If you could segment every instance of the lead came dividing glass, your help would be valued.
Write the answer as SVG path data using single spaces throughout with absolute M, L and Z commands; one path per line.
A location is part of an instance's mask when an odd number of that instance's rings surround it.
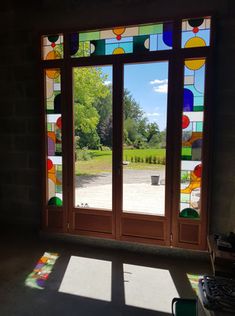
M 201 159 L 202 159 L 203 128 L 204 112 L 204 94 L 205 72 L 205 58 L 200 59 L 186 59 L 184 69 L 184 87 L 183 102 L 182 125 L 182 137 L 181 160 L 181 183 L 180 206 L 180 217 L 195 218 L 199 218 L 200 216 L 201 187 L 202 165 Z
M 85 57 L 97 55 L 109 55 L 133 53 L 139 53 L 153 51 L 172 49 L 173 35 L 173 26 L 171 22 L 162 23 L 127 27 L 120 27 L 107 30 L 97 30 L 89 32 L 72 33 L 70 36 L 70 53 L 71 57 Z
M 181 48 L 189 48 L 198 47 L 209 46 L 210 44 L 210 27 L 211 21 L 210 17 L 204 17 L 202 18 L 186 19 L 182 21 L 182 37 Z
M 61 130 L 62 126 L 61 109 L 61 80 L 60 69 L 46 69 L 44 77 L 45 79 L 45 100 L 46 112 L 47 134 L 47 168 L 48 190 L 48 205 L 58 206 L 62 206 L 62 134 Z
M 49 60 L 62 59 L 63 57 L 63 35 L 61 34 L 54 34 L 56 35 L 51 35 L 43 36 L 42 39 L 42 56 L 43 60 Z

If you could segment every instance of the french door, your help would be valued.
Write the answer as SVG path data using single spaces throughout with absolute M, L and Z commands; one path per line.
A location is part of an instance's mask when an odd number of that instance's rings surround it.
M 82 235 L 197 249 L 205 249 L 208 215 L 210 125 L 209 73 L 211 60 L 210 39 L 211 17 L 204 17 L 114 29 L 88 32 L 70 33 L 42 36 L 42 58 L 41 67 L 43 82 L 42 102 L 43 106 L 43 130 L 45 137 L 43 156 L 45 169 L 42 226 L 45 231 Z
M 167 178 L 171 166 L 167 163 L 169 147 L 166 141 L 168 100 L 167 96 L 168 80 L 168 61 L 160 61 L 125 63 L 106 65 L 72 67 L 73 95 L 73 136 L 73 152 L 71 162 L 73 166 L 71 176 L 73 180 L 70 198 L 70 232 L 94 236 L 104 236 L 116 239 L 155 242 L 166 244 L 170 244 L 170 216 L 169 211 L 170 191 L 170 182 Z M 84 147 L 84 135 L 78 122 L 84 114 L 78 100 L 84 89 L 82 76 L 96 75 L 98 71 L 103 75 L 108 76 L 107 84 L 111 99 L 111 106 L 107 104 L 105 109 L 97 109 L 100 116 L 102 111 L 110 112 L 97 127 L 96 132 L 100 134 L 106 129 L 106 133 L 109 138 L 109 147 L 91 151 Z M 161 126 L 159 127 L 156 119 L 160 115 L 159 121 Z M 156 89 L 163 89 L 159 94 Z M 80 157 L 87 154 L 89 157 Z M 87 119 L 87 124 L 92 123 Z M 89 146 L 89 140 L 85 144 Z M 136 100 L 141 100 L 138 104 Z

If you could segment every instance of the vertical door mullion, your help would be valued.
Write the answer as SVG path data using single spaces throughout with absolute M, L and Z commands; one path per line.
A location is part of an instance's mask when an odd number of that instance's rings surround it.
M 181 149 L 181 145 L 182 129 L 181 131 L 182 123 L 182 113 L 183 91 L 183 80 L 184 62 L 182 58 L 180 53 L 181 47 L 181 20 L 176 20 L 174 24 L 174 28 L 173 59 L 171 70 L 172 74 L 171 76 L 172 82 L 172 106 L 171 110 L 172 120 L 172 124 L 171 128 L 173 141 L 173 146 L 172 165 L 173 169 L 172 178 L 172 184 L 171 225 L 171 241 L 173 246 L 177 246 L 178 238 L 178 218 L 179 214 L 180 192 L 180 165 Z
M 113 63 L 113 213 L 114 211 L 113 221 L 116 239 L 120 239 L 121 233 L 121 223 L 122 201 L 123 194 L 122 181 L 123 176 L 122 173 L 122 145 L 123 139 L 122 135 L 123 127 L 123 71 L 123 65 L 121 62 Z
M 169 60 L 168 83 L 167 120 L 166 145 L 166 169 L 165 206 L 166 227 L 165 238 L 167 244 L 171 244 L 172 224 L 172 215 L 173 217 L 172 211 L 174 208 L 173 201 L 173 197 L 175 189 L 175 176 L 174 172 L 175 168 L 175 141 L 177 137 L 175 133 L 175 105 L 176 107 L 175 100 L 175 80 L 174 61 L 171 57 Z
M 69 51 L 69 34 L 64 34 L 64 59 L 65 63 L 64 72 L 64 85 L 63 83 L 64 91 L 64 119 L 63 123 L 64 127 L 64 155 L 65 159 L 64 163 L 66 172 L 65 171 L 66 180 L 64 189 L 67 203 L 66 204 L 66 230 L 68 231 L 72 228 L 73 224 L 73 220 L 74 190 L 74 161 L 73 138 L 73 84 L 72 73 L 73 69 L 71 66 Z

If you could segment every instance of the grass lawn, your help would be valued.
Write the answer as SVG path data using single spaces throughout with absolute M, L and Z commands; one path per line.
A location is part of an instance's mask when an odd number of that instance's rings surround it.
M 157 164 L 159 158 L 161 159 L 165 157 L 165 149 L 129 149 L 124 151 L 123 160 L 129 162 L 129 164 L 124 166 L 125 169 L 158 169 L 162 168 L 162 164 Z M 75 169 L 76 175 L 88 175 L 100 173 L 105 172 L 112 172 L 112 151 L 88 150 L 88 152 L 92 157 L 91 159 L 86 161 L 82 160 L 76 162 Z M 142 158 L 145 162 L 146 157 L 152 156 L 152 163 L 140 162 L 134 162 L 138 160 L 137 157 L 141 160 Z M 156 157 L 156 163 L 153 163 L 153 157 Z

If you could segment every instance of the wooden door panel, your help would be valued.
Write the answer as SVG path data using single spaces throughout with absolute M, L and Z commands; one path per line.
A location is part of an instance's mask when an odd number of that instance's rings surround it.
M 166 226 L 164 221 L 155 221 L 157 220 L 152 221 L 151 219 L 146 220 L 135 218 L 129 218 L 123 217 L 121 220 L 121 226 L 122 236 L 133 236 L 138 237 L 149 238 L 159 240 L 164 240 L 165 232 L 165 226 Z
M 111 211 L 110 214 L 108 212 L 101 214 L 93 213 L 88 213 L 77 211 L 75 211 L 74 214 L 73 226 L 73 230 L 82 231 L 89 231 L 107 233 L 111 234 L 113 230 L 113 221 Z

